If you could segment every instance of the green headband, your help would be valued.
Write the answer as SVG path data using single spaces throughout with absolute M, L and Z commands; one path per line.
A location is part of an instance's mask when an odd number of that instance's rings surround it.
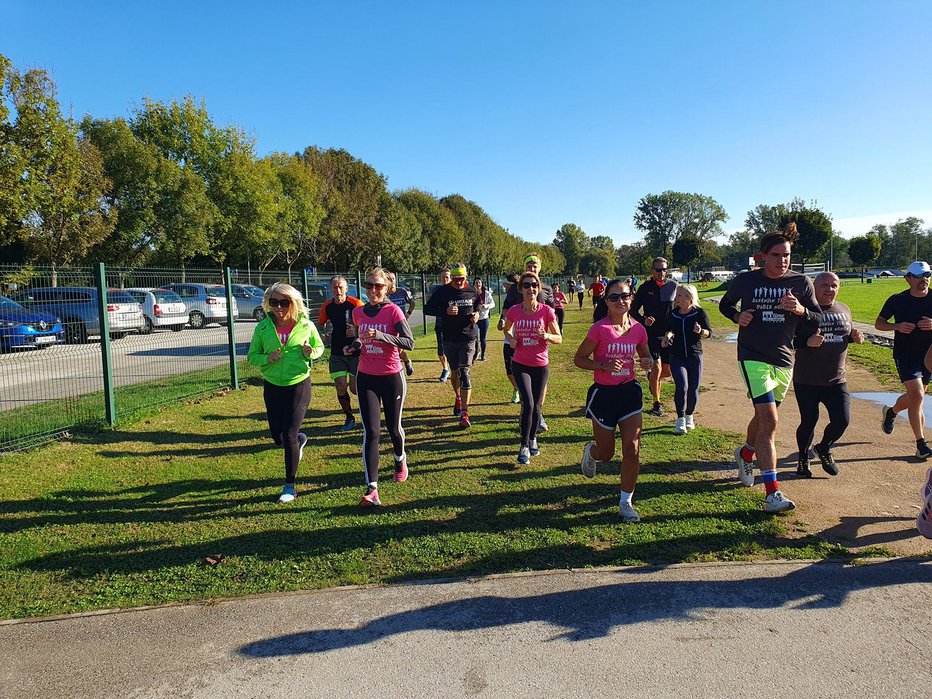
M 536 263 L 540 267 L 541 265 L 541 261 L 539 257 L 535 255 L 528 255 L 524 260 L 525 265 L 532 263 Z
M 465 266 L 455 266 L 450 268 L 451 277 L 463 277 L 467 276 L 467 271 Z

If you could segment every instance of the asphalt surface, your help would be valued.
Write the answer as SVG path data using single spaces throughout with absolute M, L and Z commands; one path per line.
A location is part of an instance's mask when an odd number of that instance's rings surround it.
M 679 565 L 666 568 L 624 568 L 501 576 L 485 579 L 364 589 L 347 588 L 0 625 L 0 695 L 8 699 L 23 697 L 462 697 L 761 697 L 929 697 L 932 684 L 932 648 L 929 623 L 932 600 L 932 560 L 898 559 L 853 565 L 838 561 Z

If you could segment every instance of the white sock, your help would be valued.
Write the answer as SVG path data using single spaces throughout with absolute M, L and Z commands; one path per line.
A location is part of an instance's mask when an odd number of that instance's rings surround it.
M 619 504 L 631 504 L 633 495 L 633 492 L 628 492 L 621 490 Z
M 399 455 L 395 455 L 393 454 L 395 462 L 401 462 L 404 458 L 404 454 Z
M 368 488 L 369 487 L 377 489 L 378 485 L 378 483 L 376 482 L 369 482 L 368 484 Z

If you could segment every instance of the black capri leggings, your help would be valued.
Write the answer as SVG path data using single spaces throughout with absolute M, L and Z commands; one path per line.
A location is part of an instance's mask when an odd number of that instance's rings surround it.
M 309 377 L 302 382 L 289 386 L 279 386 L 265 381 L 263 393 L 270 433 L 275 443 L 284 448 L 284 456 L 286 483 L 294 485 L 299 461 L 299 447 L 297 437 L 311 399 L 311 381 Z
M 561 334 L 562 334 L 565 315 L 565 312 L 563 308 L 555 309 L 555 314 L 558 322 L 558 326 L 560 330 Z
M 487 345 L 487 336 L 489 325 L 489 318 L 478 320 L 476 324 L 479 332 L 479 342 L 480 352 L 479 356 L 485 357 Z
M 584 297 L 584 292 L 577 292 L 578 304 L 579 304 L 579 308 L 581 311 L 583 307 Z
M 543 397 L 549 374 L 549 366 L 527 366 L 512 360 L 512 368 L 521 400 L 520 430 L 522 447 L 529 446 L 531 439 L 535 436 L 537 428 L 541 418 Z
M 394 455 L 399 458 L 404 454 L 405 442 L 405 434 L 401 424 L 403 407 L 406 394 L 406 382 L 402 372 L 388 375 L 374 375 L 358 372 L 356 381 L 359 409 L 363 426 L 363 462 L 367 484 L 378 482 L 379 453 L 381 422 L 381 410 L 384 409 L 386 427 L 392 442 Z
M 846 383 L 827 386 L 813 386 L 794 383 L 794 391 L 800 414 L 800 423 L 796 433 L 798 450 L 801 455 L 808 453 L 819 417 L 819 404 L 824 404 L 828 412 L 829 420 L 818 448 L 824 452 L 830 449 L 835 442 L 843 435 L 850 422 L 850 397 Z

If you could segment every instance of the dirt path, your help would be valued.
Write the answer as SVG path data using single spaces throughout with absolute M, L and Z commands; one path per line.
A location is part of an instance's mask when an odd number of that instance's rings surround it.
M 790 394 L 781 408 L 777 445 L 781 487 L 798 506 L 791 520 L 800 535 L 817 534 L 832 542 L 856 549 L 878 545 L 886 547 L 900 555 L 932 555 L 932 542 L 918 535 L 914 525 L 920 503 L 918 491 L 932 462 L 921 462 L 913 457 L 915 447 L 908 423 L 898 418 L 894 435 L 888 436 L 880 431 L 881 410 L 874 402 L 852 399 L 852 423 L 834 451 L 840 470 L 839 476 L 831 477 L 822 471 L 816 460 L 812 467 L 815 478 L 798 480 L 795 473 L 796 459 L 795 432 L 799 416 L 795 400 Z M 705 342 L 703 385 L 711 390 L 701 393 L 697 413 L 697 422 L 712 427 L 743 433 L 751 416 L 751 406 L 737 370 L 736 345 L 714 340 Z M 848 382 L 851 392 L 886 391 L 870 372 L 848 361 Z M 825 411 L 815 433 L 818 441 L 825 423 Z M 736 478 L 734 468 L 729 472 Z

